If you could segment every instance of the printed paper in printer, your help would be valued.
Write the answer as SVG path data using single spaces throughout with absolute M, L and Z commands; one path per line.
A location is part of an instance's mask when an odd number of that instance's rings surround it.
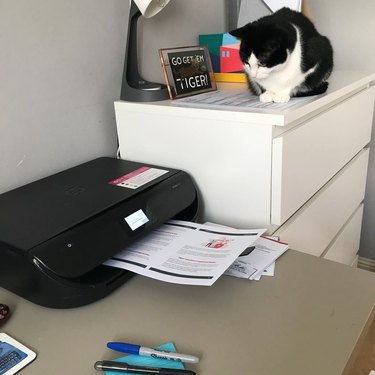
M 132 244 L 103 264 L 126 269 L 139 274 L 160 280 L 179 284 L 198 285 L 212 285 L 246 248 L 251 246 L 266 229 L 240 230 L 228 228 L 213 228 L 212 226 L 183 221 L 177 221 L 171 220 L 140 240 Z

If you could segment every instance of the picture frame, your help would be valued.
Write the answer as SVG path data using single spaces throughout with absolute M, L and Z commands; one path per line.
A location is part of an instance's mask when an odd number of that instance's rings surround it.
M 174 99 L 216 90 L 217 89 L 213 71 L 209 52 L 206 46 L 191 46 L 187 47 L 169 48 L 159 50 L 160 59 L 168 89 L 170 99 Z

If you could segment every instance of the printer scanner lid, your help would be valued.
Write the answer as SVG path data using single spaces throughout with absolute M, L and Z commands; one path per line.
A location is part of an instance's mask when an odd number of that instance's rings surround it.
M 166 179 L 180 171 L 168 168 L 163 168 L 167 172 L 153 179 L 136 189 L 122 188 L 111 183 L 118 179 L 144 167 L 153 167 L 147 164 L 121 160 L 113 158 L 101 157 L 10 191 L 0 195 L 0 241 L 21 250 L 27 251 L 49 239 L 117 204 Z M 154 166 L 159 169 L 164 167 Z

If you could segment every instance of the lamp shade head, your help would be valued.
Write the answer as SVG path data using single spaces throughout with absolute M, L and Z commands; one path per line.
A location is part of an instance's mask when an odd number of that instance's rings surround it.
M 170 0 L 133 0 L 144 17 L 148 18 L 152 17 L 158 13 L 168 4 Z

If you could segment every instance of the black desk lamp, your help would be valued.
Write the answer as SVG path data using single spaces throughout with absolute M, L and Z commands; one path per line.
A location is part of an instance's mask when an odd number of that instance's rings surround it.
M 166 6 L 170 0 L 130 0 L 129 20 L 127 38 L 124 66 L 123 76 L 120 99 L 127 101 L 139 102 L 165 100 L 169 98 L 168 91 L 166 85 L 159 83 L 149 82 L 142 78 L 138 69 L 137 44 L 137 24 L 138 18 L 142 15 L 147 18 L 154 16 Z

